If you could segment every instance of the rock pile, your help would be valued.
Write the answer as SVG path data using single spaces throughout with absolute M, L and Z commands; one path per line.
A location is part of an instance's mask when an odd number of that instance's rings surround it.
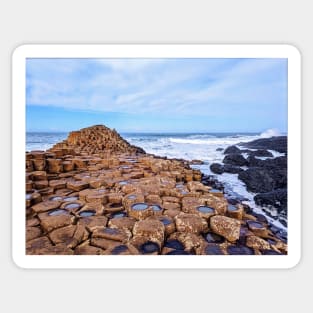
M 186 161 L 162 158 L 144 153 L 142 149 L 130 145 L 115 132 L 103 126 L 98 125 L 76 132 L 72 132 L 66 140 L 57 144 L 48 151 L 33 151 L 26 154 L 26 254 L 45 254 L 134 255 L 235 254 L 287 254 L 287 245 L 284 239 L 279 237 L 278 230 L 268 225 L 265 218 L 251 215 L 241 204 L 229 205 L 221 192 L 201 183 L 202 174 L 197 170 L 191 169 Z

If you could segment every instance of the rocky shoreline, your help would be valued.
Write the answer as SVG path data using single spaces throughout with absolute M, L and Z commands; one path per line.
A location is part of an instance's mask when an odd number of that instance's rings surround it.
M 254 200 L 256 204 L 266 208 L 266 212 L 271 216 L 275 218 L 283 217 L 287 219 L 287 136 L 278 136 L 276 137 L 258 139 L 247 143 L 242 143 L 226 148 L 224 152 L 225 156 L 223 160 L 223 164 L 217 163 L 211 164 L 210 168 L 213 173 L 218 174 L 226 173 L 237 174 L 239 179 L 245 183 L 248 191 L 255 193 Z M 283 155 L 275 157 L 269 150 L 278 152 Z M 284 219 L 278 219 L 284 226 L 288 226 Z M 244 147 L 244 149 L 237 148 L 239 147 Z
M 115 131 L 101 125 L 98 125 L 70 133 L 67 139 L 57 144 L 47 151 L 32 151 L 26 153 L 26 254 L 40 255 L 44 254 L 69 255 L 186 255 L 190 254 L 207 255 L 287 254 L 287 241 L 278 228 L 269 224 L 264 215 L 256 214 L 248 207 L 238 202 L 227 201 L 218 183 L 209 177 L 205 177 L 199 170 L 191 169 L 189 161 L 160 157 L 146 153 L 143 149 L 131 145 Z

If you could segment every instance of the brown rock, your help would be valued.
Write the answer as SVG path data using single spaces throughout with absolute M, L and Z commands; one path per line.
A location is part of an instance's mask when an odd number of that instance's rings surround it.
M 78 221 L 78 225 L 81 225 L 85 227 L 89 232 L 93 232 L 94 230 L 98 228 L 105 227 L 107 224 L 108 219 L 104 216 L 92 216 L 88 217 L 80 217 Z
M 42 231 L 41 231 L 40 227 L 26 227 L 26 241 L 28 241 L 33 240 L 33 239 L 41 236 L 42 235 Z
M 240 228 L 241 224 L 238 220 L 231 218 L 219 215 L 217 215 L 210 218 L 210 227 L 213 232 L 222 236 L 226 238 L 228 241 L 233 242 L 239 239 L 240 233 Z
M 74 248 L 80 243 L 88 238 L 88 233 L 84 227 L 80 225 L 68 225 L 70 226 L 63 227 L 52 231 L 49 235 L 49 236 L 51 240 L 54 244 L 61 244 L 61 243 L 65 245 L 69 248 Z
M 114 228 L 128 229 L 128 230 L 132 231 L 134 225 L 136 221 L 137 220 L 131 217 L 121 217 L 119 218 L 113 218 L 109 220 L 108 225 L 109 227 Z
M 261 238 L 256 236 L 248 236 L 246 241 L 246 245 L 251 248 L 260 250 L 261 249 L 266 250 L 270 250 L 271 248 L 270 244 L 268 242 Z
M 199 234 L 208 230 L 208 225 L 205 219 L 204 219 L 199 216 L 193 214 L 181 213 L 174 218 L 176 226 L 177 231 L 179 232 L 183 232 Z
M 102 238 L 110 240 L 120 241 L 126 243 L 129 239 L 131 237 L 131 233 L 126 229 L 122 229 L 105 227 L 103 228 L 95 228 L 92 234 L 92 238 Z
M 71 216 L 68 211 L 59 209 L 54 210 L 49 212 L 41 213 L 38 216 L 40 220 L 40 223 L 43 229 L 47 232 L 49 232 L 57 228 L 66 226 L 71 224 L 74 222 L 75 218 L 72 214 Z
M 70 181 L 72 182 L 67 182 L 66 188 L 67 186 L 67 188 L 75 191 L 79 191 L 85 189 L 89 187 L 89 184 L 85 182 L 81 181 Z
M 91 241 L 87 240 L 75 248 L 74 254 L 77 255 L 99 255 L 103 254 L 104 250 L 98 247 L 92 246 L 91 247 L 90 242 Z
M 62 164 L 62 160 L 60 159 L 47 159 L 48 172 L 51 173 L 61 173 L 63 169 Z
M 45 252 L 45 249 L 52 248 L 52 245 L 49 239 L 45 236 L 28 241 L 26 244 L 26 254 L 34 254 L 32 255 L 45 254 L 41 251 L 44 250 Z
M 150 219 L 141 220 L 135 223 L 133 230 L 133 231 L 134 236 L 143 237 L 144 237 L 153 242 L 155 242 L 160 246 L 158 247 L 162 247 L 164 241 L 164 237 L 165 229 L 164 224 L 157 219 L 153 218 L 148 218 Z
M 48 201 L 41 202 L 33 206 L 32 207 L 33 212 L 37 213 L 44 212 L 55 209 L 61 206 L 61 201 L 52 201 L 48 200 Z

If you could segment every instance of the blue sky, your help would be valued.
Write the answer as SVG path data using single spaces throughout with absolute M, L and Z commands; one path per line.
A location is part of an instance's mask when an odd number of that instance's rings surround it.
M 268 129 L 276 129 L 281 132 L 287 132 L 287 59 L 282 59 L 27 59 L 26 68 L 26 121 L 27 131 L 70 131 L 97 124 L 103 124 L 122 132 L 262 132 Z

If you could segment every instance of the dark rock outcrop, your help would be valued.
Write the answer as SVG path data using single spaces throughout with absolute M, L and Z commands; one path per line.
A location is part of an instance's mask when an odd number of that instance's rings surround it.
M 244 166 L 248 165 L 248 163 L 246 159 L 240 154 L 232 153 L 233 154 L 228 154 L 224 157 L 223 162 L 225 164 L 233 165 L 238 166 Z
M 281 153 L 287 153 L 287 136 L 276 136 L 278 137 L 264 138 L 259 139 L 246 143 L 240 143 L 239 145 L 247 148 L 254 149 L 259 149 L 272 150 L 277 151 Z
M 277 189 L 269 192 L 257 194 L 254 198 L 256 204 L 263 206 L 273 206 L 277 209 L 279 213 L 287 213 L 287 190 L 286 188 L 284 189 Z
M 240 154 L 241 152 L 241 151 L 238 147 L 234 146 L 230 146 L 226 148 L 224 152 L 224 154 L 235 154 L 233 153 L 237 154 Z

